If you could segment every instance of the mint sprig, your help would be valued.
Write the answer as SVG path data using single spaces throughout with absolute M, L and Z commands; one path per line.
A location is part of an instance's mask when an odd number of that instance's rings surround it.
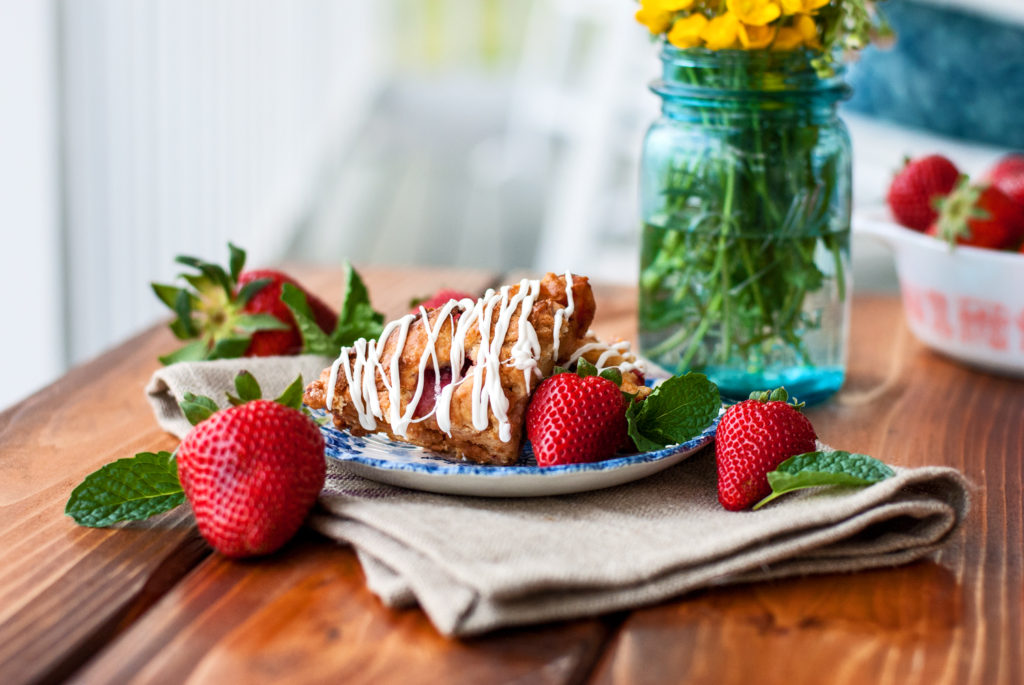
M 185 496 L 178 478 L 176 463 L 172 454 L 162 451 L 157 453 L 145 452 L 108 464 L 86 477 L 84 481 L 72 491 L 65 512 L 80 525 L 91 527 L 105 527 L 119 521 L 132 520 L 143 520 L 176 507 L 184 502 Z
M 836 486 L 863 487 L 892 477 L 896 474 L 889 466 L 879 460 L 867 455 L 842 451 L 815 451 L 794 456 L 781 463 L 775 470 L 768 473 L 767 478 L 773 492 L 754 506 L 755 511 L 775 499 L 787 493 L 802 489 L 823 486 Z
M 302 353 L 326 356 L 336 356 L 341 348 L 361 338 L 377 338 L 383 330 L 384 316 L 372 308 L 366 287 L 356 270 L 346 261 L 345 266 L 345 293 L 335 329 L 328 335 L 317 325 L 305 294 L 299 289 L 289 284 L 282 285 L 281 300 L 291 311 L 303 341 Z
M 650 451 L 660 449 L 669 445 L 680 444 L 700 434 L 718 415 L 721 405 L 719 390 L 715 384 L 698 372 L 670 378 L 658 385 L 648 397 L 641 402 L 632 402 L 627 410 L 628 433 L 640 451 Z

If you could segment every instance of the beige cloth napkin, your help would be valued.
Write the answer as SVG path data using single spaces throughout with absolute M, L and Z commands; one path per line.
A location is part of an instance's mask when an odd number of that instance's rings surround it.
M 675 467 L 635 483 L 583 494 L 531 499 L 496 499 L 444 496 L 379 484 L 348 473 L 342 464 L 331 462 L 320 505 L 309 521 L 321 533 L 355 548 L 372 591 L 391 607 L 419 604 L 442 633 L 467 636 L 506 626 L 580 617 L 655 603 L 699 588 L 809 574 L 844 572 L 899 565 L 926 556 L 950 539 L 968 510 L 968 483 L 957 470 L 940 467 L 898 469 L 896 477 L 860 490 L 822 490 L 791 494 L 756 512 L 726 512 L 717 502 L 713 449 L 707 449 Z M 305 360 L 267 362 L 266 380 L 253 363 L 227 362 L 181 364 L 159 370 L 148 388 L 160 423 L 176 434 L 179 423 L 168 418 L 166 402 L 153 399 L 163 393 L 202 392 L 213 396 L 237 368 L 248 368 L 268 388 L 282 366 L 290 370 L 274 379 L 292 377 Z

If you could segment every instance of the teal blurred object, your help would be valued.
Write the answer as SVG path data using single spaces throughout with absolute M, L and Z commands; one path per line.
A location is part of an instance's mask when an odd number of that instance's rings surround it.
M 888 51 L 869 46 L 849 71 L 849 79 L 855 94 L 846 106 L 850 109 L 902 124 L 925 129 L 948 136 L 1006 147 L 1024 149 L 1024 25 L 955 8 L 906 0 L 892 0 L 881 5 L 897 34 L 896 44 Z
M 849 310 L 849 256 L 851 197 L 851 152 L 848 132 L 836 112 L 838 102 L 849 93 L 841 73 L 825 80 L 814 70 L 809 53 L 679 50 L 667 45 L 662 52 L 663 78 L 651 87 L 663 99 L 662 116 L 650 127 L 644 143 L 641 167 L 641 209 L 644 223 L 640 270 L 639 333 L 642 354 L 672 373 L 699 371 L 715 382 L 726 399 L 745 399 L 753 392 L 785 385 L 790 394 L 810 403 L 827 399 L 844 381 Z

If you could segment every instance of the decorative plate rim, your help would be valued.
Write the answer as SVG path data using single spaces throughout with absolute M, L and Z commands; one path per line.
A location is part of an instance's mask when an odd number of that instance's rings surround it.
M 551 476 L 575 473 L 590 473 L 617 469 L 644 463 L 656 462 L 683 452 L 693 452 L 710 444 L 714 440 L 723 409 L 699 435 L 685 442 L 653 451 L 624 455 L 597 462 L 577 464 L 568 464 L 544 467 L 538 466 L 503 466 L 443 461 L 448 457 L 414 446 L 409 447 L 420 450 L 428 456 L 435 454 L 439 462 L 435 464 L 413 463 L 356 455 L 331 454 L 329 445 L 324 448 L 326 456 L 342 463 L 353 462 L 373 468 L 389 471 L 412 471 L 429 476 L 476 476 L 488 478 L 506 478 L 536 476 Z M 322 432 L 352 435 L 346 430 L 338 429 L 332 425 L 320 425 Z M 329 416 L 325 410 L 309 409 L 315 417 Z

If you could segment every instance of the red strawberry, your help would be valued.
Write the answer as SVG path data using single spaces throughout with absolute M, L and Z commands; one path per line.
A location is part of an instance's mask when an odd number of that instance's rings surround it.
M 771 490 L 766 475 L 789 457 L 816 450 L 816 434 L 810 422 L 799 410 L 799 406 L 787 403 L 787 393 L 781 388 L 769 393 L 755 393 L 751 398 L 730 407 L 723 416 L 717 429 L 715 450 L 718 475 L 718 500 L 726 510 L 735 511 L 746 509 L 770 494 Z
M 428 310 L 440 307 L 452 300 L 457 300 L 466 299 L 477 300 L 476 296 L 461 291 L 450 289 L 441 289 L 427 299 L 414 299 L 410 304 L 410 313 L 418 313 L 421 307 Z
M 540 466 L 594 462 L 611 457 L 627 438 L 626 406 L 620 389 L 613 381 L 597 376 L 582 377 L 572 373 L 560 373 L 543 381 L 536 390 L 527 411 L 527 435 L 531 442 L 537 462 Z
M 960 172 L 949 159 L 940 155 L 933 155 L 908 162 L 893 180 L 888 191 L 887 201 L 897 221 L 904 226 L 920 231 L 925 231 L 938 215 L 934 202 L 936 197 L 943 197 L 950 193 L 956 184 Z
M 1003 192 L 1012 200 L 1018 204 L 1024 206 L 1024 154 L 1017 153 L 1004 156 L 988 173 L 989 182 Z
M 179 475 L 185 494 L 191 505 L 201 534 L 218 552 L 230 557 L 239 557 L 268 554 L 278 549 L 293 536 L 304 520 L 323 486 L 325 477 L 324 440 L 315 422 L 300 411 L 272 401 L 259 399 L 217 412 L 194 427 L 180 444 L 177 458 Z
M 1024 236 L 1024 207 L 1015 203 L 1004 193 L 993 185 L 971 185 L 966 178 L 941 204 L 941 213 L 937 220 L 927 232 L 948 242 L 986 248 L 997 249 L 1016 247 Z
M 193 257 L 179 256 L 176 261 L 194 269 L 197 273 L 181 275 L 192 288 L 184 288 L 154 283 L 152 287 L 157 296 L 178 315 L 170 327 L 179 339 L 192 341 L 178 351 L 160 358 L 165 365 L 177 361 L 294 354 L 301 350 L 302 339 L 291 311 L 280 299 L 282 286 L 287 282 L 303 292 L 318 324 L 327 333 L 333 331 L 338 317 L 323 302 L 303 289 L 295 280 L 279 271 L 269 270 L 243 271 L 246 252 L 229 243 L 231 262 L 229 270 Z
M 244 306 L 242 311 L 251 314 L 269 314 L 288 325 L 288 330 L 264 330 L 253 333 L 249 347 L 243 356 L 268 356 L 297 354 L 302 348 L 302 338 L 295 324 L 293 315 L 286 305 L 280 300 L 282 284 L 290 283 L 304 292 L 317 324 L 324 332 L 329 333 L 334 329 L 337 322 L 337 314 L 318 298 L 305 290 L 299 283 L 289 276 L 277 270 L 263 269 L 243 272 L 239 275 L 237 286 L 239 290 L 251 282 L 267 279 L 269 283 L 258 291 Z

